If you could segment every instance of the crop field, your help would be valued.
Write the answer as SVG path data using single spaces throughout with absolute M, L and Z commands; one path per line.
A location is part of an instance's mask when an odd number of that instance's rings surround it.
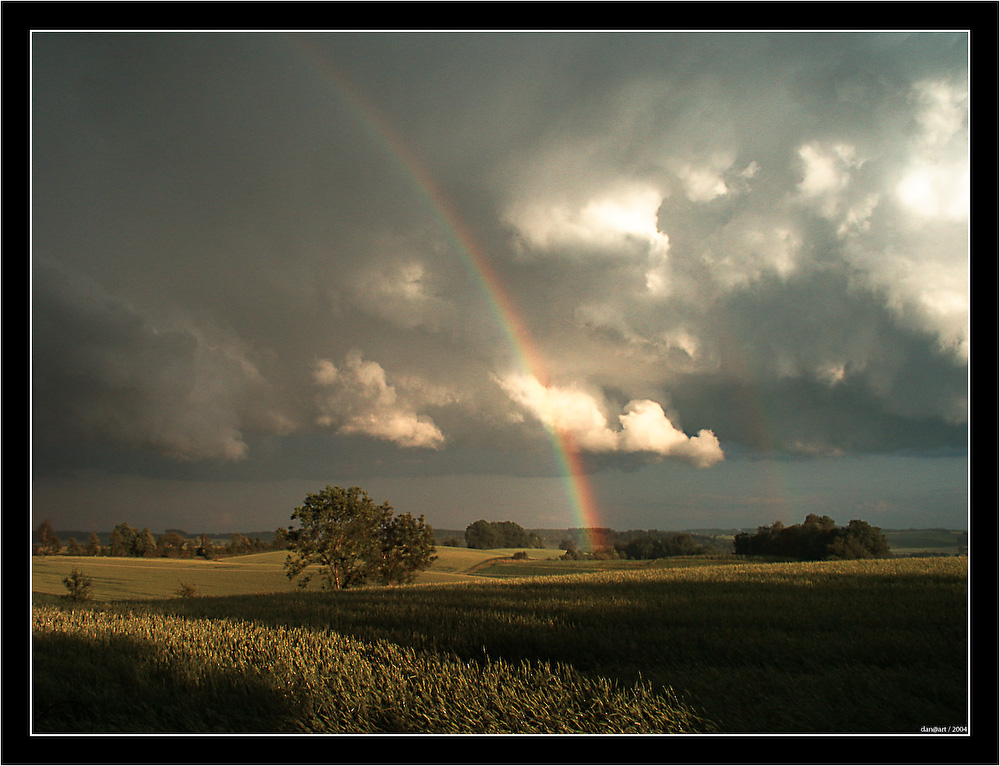
M 300 592 L 300 588 L 288 579 L 284 571 L 285 551 L 274 551 L 211 560 L 195 559 L 87 557 L 83 556 L 41 556 L 32 558 L 32 591 L 37 594 L 61 596 L 67 592 L 62 580 L 75 568 L 87 574 L 94 583 L 94 599 L 100 601 L 175 597 L 185 584 L 194 589 L 194 594 L 210 596 L 239 595 L 267 592 Z M 518 549 L 479 550 L 464 548 L 437 547 L 437 558 L 428 569 L 417 576 L 420 583 L 459 582 L 477 579 L 468 574 L 496 560 L 508 560 Z M 529 561 L 521 563 L 526 567 L 542 563 L 554 564 L 564 550 L 536 549 L 531 552 Z M 309 590 L 319 589 L 319 583 L 309 585 Z M 581 565 L 589 562 L 570 562 Z M 530 573 L 520 569 L 519 574 Z
M 399 587 L 369 587 L 337 592 L 298 589 L 283 576 L 280 551 L 213 562 L 36 557 L 33 561 L 33 723 L 35 732 L 785 733 L 917 733 L 922 726 L 967 726 L 967 561 L 964 557 L 797 563 L 691 560 L 689 566 L 636 566 L 525 576 L 569 564 L 532 550 L 528 562 L 508 563 L 510 552 L 442 548 L 424 583 Z M 81 604 L 66 601 L 61 578 L 75 566 L 94 578 L 95 600 Z M 194 586 L 195 596 L 179 597 L 179 582 Z M 504 576 L 476 575 L 498 565 L 506 569 Z
M 894 554 L 900 556 L 915 554 L 968 555 L 969 540 L 967 531 L 935 529 L 937 530 L 900 530 L 890 531 L 885 533 Z

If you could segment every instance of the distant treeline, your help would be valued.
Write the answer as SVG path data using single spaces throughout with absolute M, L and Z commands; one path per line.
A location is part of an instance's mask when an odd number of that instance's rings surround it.
M 699 556 L 727 554 L 732 552 L 731 538 L 724 540 L 710 536 L 693 534 L 686 532 L 670 532 L 659 530 L 629 530 L 621 532 L 603 528 L 590 530 L 591 547 L 583 550 L 578 546 L 576 537 L 572 536 L 564 540 L 559 547 L 567 551 L 562 557 L 568 559 L 629 560 L 645 560 L 681 556 Z
M 756 532 L 741 531 L 731 536 L 697 535 L 686 532 L 666 532 L 658 530 L 638 530 L 616 531 L 609 528 L 569 529 L 558 545 L 566 559 L 618 559 L 647 560 L 677 556 L 736 555 L 805 560 L 870 558 L 888 556 L 891 547 L 881 530 L 861 520 L 853 520 L 845 527 L 838 527 L 830 517 L 809 514 L 803 523 L 786 526 L 780 521 L 758 528 Z M 545 541 L 539 533 L 530 531 L 511 521 L 493 522 L 480 519 L 466 528 L 463 538 L 467 547 L 482 549 L 521 547 L 526 548 L 545 548 Z M 444 540 L 444 545 L 459 545 L 458 539 L 453 536 Z M 581 536 L 589 543 L 581 546 Z
M 477 549 L 508 548 L 512 547 L 535 548 L 544 548 L 544 542 L 540 535 L 526 530 L 517 523 L 510 521 L 492 522 L 484 520 L 478 520 L 466 528 L 464 537 L 467 547 Z
M 268 540 L 262 540 L 259 535 L 252 539 L 241 533 L 230 533 L 226 539 L 204 534 L 189 536 L 181 530 L 169 530 L 157 537 L 147 528 L 138 529 L 122 521 L 109 533 L 103 537 L 94 532 L 70 535 L 65 543 L 55 531 L 50 521 L 46 520 L 39 527 L 32 547 L 34 555 L 54 555 L 62 553 L 67 555 L 86 556 L 191 558 L 200 557 L 210 559 L 228 555 L 237 555 L 285 548 L 284 530 L 280 528 L 273 533 L 267 533 Z
M 872 550 L 864 540 L 873 538 L 876 550 L 881 550 L 880 534 L 892 548 L 918 550 L 894 555 L 950 555 L 941 550 L 953 546 L 961 553 L 968 544 L 968 534 L 965 530 L 933 529 L 881 530 L 859 521 L 840 528 L 828 517 L 809 514 L 804 523 L 785 527 L 782 522 L 756 528 L 720 528 L 678 531 L 651 529 L 614 530 L 606 527 L 557 529 L 547 528 L 526 529 L 514 522 L 477 521 L 464 529 L 435 529 L 435 543 L 444 546 L 479 548 L 561 548 L 568 558 L 603 558 L 646 559 L 682 555 L 713 555 L 731 553 L 782 558 L 851 557 L 852 546 L 855 553 Z M 121 522 L 112 532 L 63 531 L 57 534 L 46 521 L 33 534 L 33 553 L 41 554 L 191 557 L 213 557 L 285 549 L 285 528 L 273 531 L 192 534 L 180 529 L 168 529 L 159 536 Z
M 646 559 L 680 555 L 702 555 L 732 552 L 732 538 L 718 538 L 681 532 L 664 532 L 657 530 L 639 530 L 617 531 L 607 528 L 552 530 L 528 530 L 511 521 L 494 522 L 481 519 L 469 525 L 461 536 L 455 531 L 444 531 L 440 539 L 442 545 L 480 549 L 505 548 L 532 548 L 557 547 L 565 551 L 564 558 L 575 559 L 587 558 L 610 559 Z
M 227 546 L 232 538 L 232 532 L 191 532 L 178 528 L 168 528 L 161 531 L 153 530 L 154 537 L 158 538 L 164 534 L 175 533 L 186 539 L 199 540 L 203 538 L 210 540 L 217 546 Z M 73 538 L 79 541 L 89 540 L 91 535 L 96 536 L 98 544 L 107 547 L 110 543 L 111 531 L 102 530 L 95 531 L 75 529 L 57 530 L 57 535 L 63 542 Z M 274 538 L 277 531 L 260 531 L 243 531 L 238 533 L 251 540 L 258 539 L 269 544 Z M 35 529 L 32 533 L 32 544 L 40 543 L 39 529 Z
M 742 530 L 736 529 L 675 532 L 670 531 L 638 529 L 621 531 L 604 527 L 596 528 L 538 528 L 526 529 L 514 522 L 492 522 L 480 520 L 463 530 L 435 528 L 436 544 L 447 546 L 488 548 L 493 547 L 558 548 L 565 550 L 574 549 L 588 551 L 620 547 L 637 540 L 648 538 L 666 539 L 678 535 L 685 535 L 697 545 L 710 549 L 714 552 L 723 551 L 731 552 L 733 535 Z M 490 546 L 491 541 L 499 543 Z

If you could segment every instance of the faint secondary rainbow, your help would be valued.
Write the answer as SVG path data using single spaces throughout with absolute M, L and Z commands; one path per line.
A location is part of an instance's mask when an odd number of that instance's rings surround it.
M 369 128 L 378 140 L 401 166 L 420 196 L 426 200 L 446 233 L 453 238 L 469 272 L 480 287 L 493 312 L 509 346 L 515 355 L 522 372 L 532 375 L 544 385 L 549 383 L 548 374 L 539 349 L 500 278 L 462 218 L 425 166 L 372 103 L 326 59 L 301 38 L 290 38 L 294 48 L 336 91 L 353 111 L 359 122 Z M 555 426 L 546 426 L 576 524 L 583 529 L 594 529 L 602 526 L 598 505 L 578 448 L 571 434 Z M 590 539 L 591 544 L 601 543 L 599 539 Z

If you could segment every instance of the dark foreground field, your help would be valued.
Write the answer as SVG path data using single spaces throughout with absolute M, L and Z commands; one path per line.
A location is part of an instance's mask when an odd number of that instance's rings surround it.
M 799 564 L 730 564 L 364 589 L 331 593 L 309 591 L 95 603 L 75 608 L 51 598 L 33 608 L 33 725 L 36 732 L 168 732 L 677 733 L 915 733 L 925 726 L 967 726 L 967 559 L 958 557 Z

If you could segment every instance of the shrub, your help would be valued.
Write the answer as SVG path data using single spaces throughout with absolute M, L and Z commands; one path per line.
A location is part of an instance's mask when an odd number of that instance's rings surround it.
M 176 592 L 179 597 L 188 598 L 196 596 L 197 592 L 195 586 L 193 585 L 181 582 L 180 587 Z
M 93 583 L 91 578 L 74 568 L 71 574 L 65 577 L 63 581 L 67 588 L 68 592 L 67 598 L 74 601 L 86 601 L 91 599 L 93 594 Z

